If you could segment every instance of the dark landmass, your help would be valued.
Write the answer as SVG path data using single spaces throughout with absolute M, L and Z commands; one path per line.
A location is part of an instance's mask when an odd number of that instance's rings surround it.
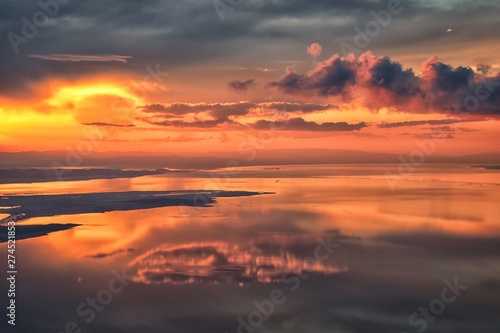
M 64 151 L 38 152 L 26 152 L 10 153 L 0 152 L 0 167 L 4 168 L 33 167 L 94 167 L 119 168 L 127 167 L 152 168 L 195 169 L 211 169 L 232 166 L 249 166 L 282 165 L 307 164 L 401 164 L 399 154 L 378 153 L 348 150 L 320 149 L 260 150 L 249 146 L 247 151 L 235 152 L 186 153 L 179 155 L 162 155 L 158 153 L 130 152 L 95 152 L 91 155 L 78 161 L 77 165 L 67 165 L 68 152 Z M 431 154 L 426 156 L 425 163 L 433 163 L 492 164 L 496 165 L 500 164 L 500 153 L 493 152 L 473 155 L 457 156 L 440 156 Z M 402 152 L 401 156 L 407 158 L 410 152 Z
M 115 192 L 72 194 L 42 195 L 27 195 L 11 196 L 7 195 L 0 198 L 0 213 L 13 215 L 22 213 L 25 215 L 19 216 L 18 221 L 28 218 L 91 213 L 102 213 L 112 211 L 124 211 L 172 206 L 182 206 L 207 207 L 216 202 L 216 197 L 231 197 L 252 196 L 272 193 L 238 191 L 133 191 L 129 192 Z
M 475 166 L 473 167 L 480 168 L 481 168 L 489 170 L 500 170 L 500 165 L 491 165 L 487 166 Z
M 165 174 L 171 172 L 180 172 L 165 169 L 149 170 L 133 170 L 111 169 L 94 168 L 90 169 L 38 169 L 34 168 L 24 169 L 19 169 L 0 169 L 0 184 L 15 183 L 51 182 L 56 181 L 73 181 L 97 179 L 131 178 L 152 175 Z
M 50 224 L 46 225 L 37 225 L 15 226 L 15 239 L 17 242 L 19 240 L 49 235 L 49 233 L 71 229 L 75 227 L 80 226 L 80 224 Z M 0 226 L 0 244 L 8 241 L 8 226 Z

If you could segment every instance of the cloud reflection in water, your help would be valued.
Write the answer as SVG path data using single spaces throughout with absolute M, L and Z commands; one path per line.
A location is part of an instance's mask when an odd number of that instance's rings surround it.
M 334 265 L 328 260 L 324 261 L 316 261 L 304 260 L 307 256 L 300 258 L 284 247 L 263 247 L 251 242 L 247 244 L 238 244 L 222 242 L 194 243 L 174 246 L 168 245 L 162 245 L 149 251 L 132 261 L 128 266 L 138 268 L 133 280 L 138 283 L 151 284 L 167 284 L 220 283 L 224 282 L 235 283 L 242 285 L 255 282 L 262 283 L 274 283 L 281 282 L 284 274 L 299 274 L 305 272 L 329 275 L 347 271 L 347 268 Z M 310 257 L 312 256 L 314 247 L 310 247 Z

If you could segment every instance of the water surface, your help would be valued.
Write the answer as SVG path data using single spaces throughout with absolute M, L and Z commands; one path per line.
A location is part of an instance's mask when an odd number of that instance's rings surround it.
M 44 194 L 140 191 L 213 190 L 271 192 L 275 194 L 246 197 L 220 198 L 207 207 L 173 207 L 33 218 L 19 223 L 24 225 L 60 223 L 82 224 L 76 228 L 18 242 L 16 255 L 19 268 L 16 299 L 18 303 L 16 332 L 62 332 L 67 322 L 74 321 L 83 332 L 362 332 L 418 332 L 499 332 L 500 293 L 500 176 L 499 171 L 454 165 L 421 166 L 409 174 L 400 174 L 397 166 L 318 165 L 262 167 L 149 176 L 135 178 L 45 183 L 0 185 L 0 194 L 25 193 Z M 433 320 L 409 323 L 409 316 L 440 296 L 446 282 L 455 280 L 468 287 Z M 77 307 L 109 287 L 113 272 L 125 272 L 131 279 L 108 303 L 91 314 L 90 307 Z M 282 295 L 269 314 L 257 307 L 268 301 L 275 290 Z M 398 175 L 395 187 L 388 183 Z

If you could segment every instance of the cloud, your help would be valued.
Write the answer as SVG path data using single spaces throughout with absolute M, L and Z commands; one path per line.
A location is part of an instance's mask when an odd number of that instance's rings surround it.
M 216 117 L 227 117 L 231 115 L 240 115 L 238 116 L 246 115 L 252 108 L 256 108 L 258 104 L 246 102 L 240 102 L 236 103 L 183 103 L 161 104 L 153 104 L 141 106 L 140 108 L 143 112 L 150 113 L 174 115 L 178 116 L 198 113 L 207 112 Z
M 214 114 L 224 112 L 236 115 L 245 115 L 253 109 L 268 109 L 287 112 L 301 112 L 305 113 L 329 110 L 330 109 L 338 109 L 338 105 L 329 104 L 307 103 L 279 102 L 264 102 L 260 103 L 240 102 L 236 102 L 234 103 L 183 103 L 161 104 L 152 104 L 141 106 L 140 108 L 143 112 L 152 113 L 178 115 L 184 115 L 205 112 L 210 112 Z
M 363 122 L 355 124 L 326 122 L 321 124 L 298 117 L 288 119 L 284 116 L 282 120 L 272 120 L 262 119 L 252 124 L 245 124 L 239 121 L 237 117 L 252 116 L 263 116 L 262 110 L 267 110 L 273 113 L 279 112 L 304 114 L 324 111 L 339 108 L 335 105 L 329 104 L 280 102 L 259 103 L 239 102 L 237 103 L 189 103 L 155 104 L 146 105 L 139 107 L 146 116 L 141 120 L 155 125 L 185 128 L 201 128 L 206 129 L 225 125 L 241 129 L 248 128 L 268 130 L 273 129 L 279 130 L 320 131 L 326 132 L 335 131 L 354 131 L 369 126 Z
M 198 120 L 194 121 L 174 120 L 169 121 L 169 120 L 162 121 L 144 120 L 155 125 L 164 126 L 184 128 L 202 128 L 204 129 L 213 128 L 223 124 L 232 124 L 236 125 L 236 123 L 227 119 L 214 119 L 210 120 Z
M 82 123 L 82 125 L 93 126 L 111 127 L 135 127 L 135 125 L 131 124 L 126 124 L 124 125 L 120 124 L 116 124 L 101 122 L 91 122 L 89 123 Z
M 374 20 L 369 11 L 378 11 L 387 8 L 387 1 L 379 0 L 333 1 L 319 0 L 276 1 L 256 1 L 237 8 L 221 23 L 211 1 L 173 3 L 166 0 L 127 1 L 126 7 L 120 0 L 88 0 L 83 4 L 71 1 L 64 5 L 48 24 L 39 27 L 36 37 L 18 45 L 19 53 L 15 53 L 11 42 L 5 37 L 0 40 L 0 78 L 0 95 L 21 98 L 33 93 L 33 86 L 49 79 L 71 79 L 118 72 L 143 78 L 145 66 L 159 64 L 180 70 L 195 68 L 210 63 L 211 68 L 229 67 L 228 59 L 236 60 L 237 67 L 254 68 L 267 68 L 271 71 L 281 69 L 284 59 L 304 59 L 304 46 L 315 40 L 325 46 L 327 41 L 317 40 L 322 36 L 328 36 L 328 45 L 339 53 L 341 41 L 351 42 L 355 34 L 353 28 L 358 24 L 362 29 L 365 23 Z M 445 57 L 455 57 L 455 48 L 472 51 L 460 54 L 465 64 L 475 64 L 478 60 L 478 48 L 482 48 L 480 60 L 485 63 L 496 61 L 498 52 L 497 33 L 500 27 L 497 4 L 493 1 L 453 1 L 421 2 L 413 1 L 405 4 L 403 12 L 392 19 L 390 27 L 369 45 L 378 53 L 383 49 L 392 50 L 402 57 L 421 60 L 422 55 L 432 55 L 437 44 Z M 5 36 L 12 32 L 22 37 L 23 17 L 30 19 L 42 9 L 36 1 L 1 1 L 0 6 L 0 35 Z M 122 60 L 108 62 L 80 61 L 78 66 L 68 61 L 42 61 L 26 56 L 30 54 L 41 55 L 108 55 L 124 55 L 133 57 L 135 66 L 123 66 Z M 234 75 L 235 69 L 221 69 L 221 74 Z M 453 26 L 453 35 L 443 31 Z M 276 50 L 287 49 L 286 55 Z
M 276 116 L 276 112 L 305 114 L 330 110 L 339 108 L 332 104 L 301 103 L 285 102 L 265 102 L 261 103 L 239 102 L 236 103 L 188 103 L 154 104 L 140 106 L 139 109 L 146 115 L 140 119 L 148 123 L 160 126 L 165 126 L 185 128 L 189 127 L 206 129 L 222 125 L 226 125 L 238 128 L 259 128 L 268 129 L 279 124 L 283 124 L 283 121 L 273 121 L 262 119 L 256 123 L 251 125 L 244 124 L 238 120 L 239 117 L 250 116 L 261 117 L 272 114 Z M 331 131 L 358 130 L 368 125 L 364 123 L 350 125 L 346 123 L 329 123 L 317 124 L 314 122 L 308 122 L 300 118 L 293 118 L 289 121 L 291 126 L 286 128 L 290 130 Z
M 257 116 L 262 116 L 262 111 L 272 111 L 272 114 L 276 114 L 276 111 L 290 113 L 311 113 L 333 109 L 337 109 L 337 105 L 327 104 L 303 103 L 280 102 L 262 103 L 239 102 L 235 103 L 183 103 L 161 104 L 152 104 L 140 106 L 139 109 L 146 115 L 142 120 L 154 125 L 187 128 L 185 127 L 200 128 L 209 128 L 224 125 L 242 128 L 248 126 L 238 122 L 238 117 L 242 117 L 250 115 Z M 321 131 L 339 130 L 343 126 L 335 127 L 326 123 L 318 127 L 314 127 L 311 122 L 308 127 L 312 130 L 323 130 Z M 295 123 L 300 130 L 305 130 L 305 124 L 300 125 Z
M 249 80 L 241 81 L 237 80 L 233 81 L 230 81 L 228 84 L 229 88 L 230 88 L 237 91 L 245 91 L 254 86 L 256 84 L 255 83 L 254 79 L 247 79 Z
M 321 124 L 311 121 L 307 121 L 302 118 L 298 117 L 282 121 L 278 121 L 260 120 L 253 124 L 253 128 L 261 130 L 273 130 L 308 131 L 338 132 L 353 131 L 358 131 L 363 128 L 368 126 L 365 122 L 361 122 L 357 124 L 349 124 L 345 122 L 336 122 L 338 123 L 329 122 L 321 123 Z
M 334 96 L 342 95 L 348 92 L 348 89 L 356 83 L 356 63 L 346 58 L 342 58 L 335 54 L 329 59 L 321 63 L 307 75 L 301 74 L 296 74 L 293 69 L 289 68 L 286 75 L 278 81 L 271 82 L 269 86 L 277 89 L 285 93 L 292 94 L 307 95 Z
M 427 83 L 431 85 L 431 89 L 443 92 L 454 92 L 461 89 L 466 89 L 471 81 L 474 77 L 474 71 L 470 68 L 460 66 L 456 68 L 438 61 L 437 57 L 432 57 L 424 63 L 423 66 L 424 79 L 426 79 Z
M 488 75 L 492 67 L 491 65 L 487 64 L 481 64 L 481 63 L 476 65 L 476 71 L 481 74 L 485 76 Z
M 359 62 L 358 75 L 361 77 L 360 84 L 373 93 L 375 98 L 370 99 L 370 103 L 381 98 L 389 105 L 399 105 L 406 102 L 410 99 L 417 96 L 421 96 L 422 92 L 420 86 L 420 80 L 411 69 L 404 70 L 401 64 L 393 61 L 387 56 L 381 57 L 376 57 L 368 52 L 359 57 Z
M 135 140 L 145 142 L 162 143 L 171 142 L 174 143 L 198 142 L 204 142 L 214 140 L 214 137 L 210 136 L 200 136 L 200 137 L 184 135 L 178 136 L 156 137 L 148 137 L 141 139 Z M 130 139 L 106 139 L 106 142 L 130 142 Z
M 310 97 L 316 96 L 341 98 L 345 101 L 356 98 L 361 99 L 365 106 L 375 110 L 385 107 L 395 107 L 399 110 L 412 113 L 421 113 L 436 112 L 452 114 L 469 114 L 496 115 L 500 114 L 500 76 L 485 76 L 483 71 L 479 75 L 470 68 L 461 66 L 455 67 L 439 62 L 435 56 L 424 62 L 422 75 L 418 75 L 411 69 L 404 69 L 401 64 L 392 60 L 388 56 L 376 57 L 369 51 L 357 57 L 353 55 L 344 58 L 334 54 L 330 59 L 320 63 L 307 74 L 298 74 L 289 69 L 285 75 L 279 80 L 270 82 L 269 86 L 286 94 Z
M 322 49 L 321 45 L 318 43 L 313 43 L 307 47 L 307 53 L 314 57 L 319 57 L 317 56 L 321 55 Z
M 28 56 L 32 58 L 37 58 L 45 60 L 57 61 L 68 62 L 83 62 L 81 61 L 90 62 L 121 62 L 126 63 L 128 58 L 129 59 L 133 57 L 129 56 L 117 55 L 112 54 L 96 55 L 69 54 L 53 54 L 41 55 L 33 54 Z
M 377 125 L 377 127 L 382 128 L 406 127 L 409 126 L 432 125 L 454 124 L 455 123 L 469 122 L 471 120 L 451 119 L 442 119 L 438 120 L 428 120 L 410 121 L 396 122 L 390 123 L 384 122 L 380 124 Z
M 443 111 L 451 113 L 492 114 L 500 114 L 500 76 L 486 76 L 481 73 L 477 75 L 471 68 L 460 66 L 455 68 L 441 62 L 436 57 L 432 57 L 423 64 L 423 80 L 422 85 L 426 92 L 425 97 L 431 104 L 434 107 Z
M 279 102 L 273 102 L 269 103 L 261 103 L 259 104 L 261 107 L 275 110 L 285 112 L 294 112 L 311 113 L 320 111 L 324 111 L 334 109 L 338 109 L 338 105 L 328 104 L 302 103 Z
M 230 283 L 273 283 L 282 281 L 284 274 L 299 274 L 306 270 L 312 274 L 329 275 L 347 271 L 347 267 L 335 266 L 330 263 L 320 263 L 308 264 L 306 260 L 297 257 L 286 249 L 273 244 L 260 248 L 250 243 L 241 242 L 237 244 L 224 242 L 216 242 L 212 243 L 201 243 L 185 244 L 180 246 L 162 245 L 149 251 L 133 260 L 128 267 L 138 267 L 137 273 L 133 279 L 136 283 L 151 284 L 181 284 L 225 282 Z M 279 254 L 284 251 L 284 255 Z M 279 247 L 280 251 L 276 251 Z
M 253 109 L 257 107 L 256 103 L 240 102 L 238 103 L 175 103 L 167 105 L 159 104 L 152 104 L 139 107 L 145 113 L 154 115 L 152 117 L 140 118 L 143 120 L 154 125 L 178 127 L 184 128 L 188 127 L 195 128 L 209 128 L 216 127 L 223 124 L 234 125 L 240 125 L 229 117 L 239 117 L 247 115 Z M 187 119 L 187 116 L 192 116 L 196 119 Z
M 465 127 L 458 127 L 457 129 L 463 132 L 469 132 L 469 133 L 481 131 L 480 129 L 469 128 Z

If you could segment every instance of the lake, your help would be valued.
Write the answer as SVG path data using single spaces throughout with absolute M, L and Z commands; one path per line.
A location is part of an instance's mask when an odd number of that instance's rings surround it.
M 376 332 L 498 332 L 500 325 L 500 172 L 467 165 L 424 165 L 402 173 L 398 165 L 299 165 L 257 167 L 149 176 L 135 178 L 25 184 L 1 184 L 1 195 L 28 193 L 34 194 L 83 193 L 123 191 L 178 191 L 193 190 L 266 192 L 255 196 L 220 198 L 207 207 L 173 207 L 34 218 L 22 221 L 18 225 L 61 223 L 82 224 L 75 228 L 17 242 L 16 332 L 149 332 Z M 4 278 L 2 290 L 8 289 Z

